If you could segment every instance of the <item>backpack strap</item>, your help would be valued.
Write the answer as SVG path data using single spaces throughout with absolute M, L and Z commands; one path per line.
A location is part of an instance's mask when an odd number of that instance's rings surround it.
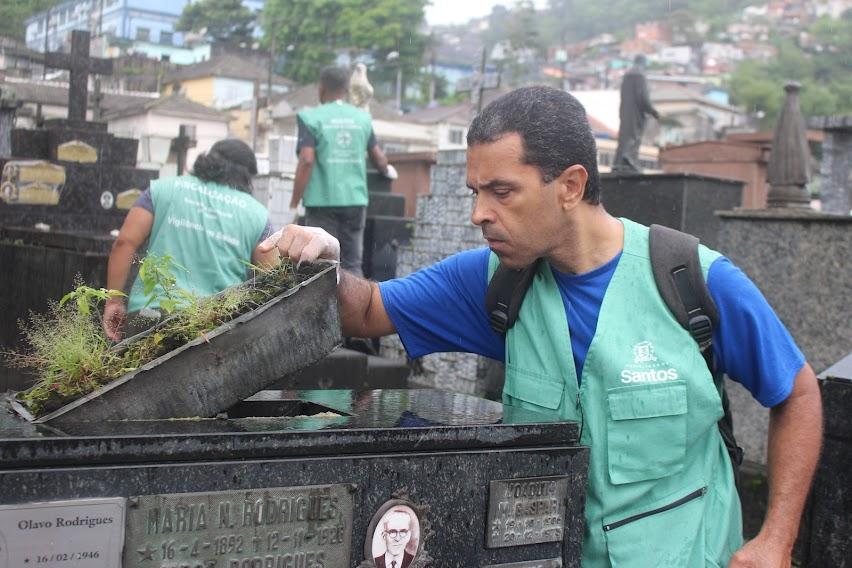
M 491 328 L 499 335 L 504 336 L 516 321 L 526 293 L 539 266 L 540 260 L 539 258 L 530 265 L 521 269 L 511 269 L 499 264 L 489 283 L 486 295 L 486 310 Z
M 696 237 L 659 225 L 651 225 L 649 240 L 651 264 L 658 290 L 666 304 L 681 326 L 688 330 L 697 344 L 713 377 L 714 383 L 721 397 L 724 415 L 719 422 L 719 430 L 734 465 L 735 477 L 743 459 L 743 450 L 737 445 L 733 432 L 733 422 L 728 399 L 724 386 L 724 375 L 718 370 L 712 349 L 714 328 L 718 326 L 719 317 L 717 308 L 706 284 L 700 264 L 698 249 L 699 241 Z

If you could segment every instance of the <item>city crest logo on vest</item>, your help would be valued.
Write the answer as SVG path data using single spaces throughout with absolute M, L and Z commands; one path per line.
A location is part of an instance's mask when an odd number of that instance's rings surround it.
M 679 373 L 674 367 L 663 361 L 659 361 L 656 355 L 653 342 L 645 340 L 635 344 L 632 349 L 632 363 L 627 363 L 620 374 L 621 382 L 626 384 L 637 383 L 673 381 L 679 379 Z
M 352 143 L 352 134 L 347 131 L 339 131 L 336 136 L 336 141 L 339 146 L 344 147 L 349 147 Z

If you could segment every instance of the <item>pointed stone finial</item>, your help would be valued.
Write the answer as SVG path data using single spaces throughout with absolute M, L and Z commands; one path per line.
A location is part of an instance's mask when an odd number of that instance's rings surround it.
M 800 84 L 796 82 L 788 82 L 785 86 L 786 95 L 784 105 L 775 130 L 767 174 L 767 180 L 771 186 L 766 200 L 769 207 L 800 208 L 810 208 L 810 194 L 806 186 L 810 178 L 810 154 L 807 140 L 805 123 L 799 107 L 799 96 Z

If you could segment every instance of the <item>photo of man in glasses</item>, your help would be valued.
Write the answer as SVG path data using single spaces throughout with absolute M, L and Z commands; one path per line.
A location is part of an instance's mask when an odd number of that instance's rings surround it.
M 374 562 L 377 568 L 408 568 L 415 556 L 417 549 L 417 539 L 414 534 L 416 530 L 415 525 L 416 521 L 412 511 L 407 507 L 394 507 L 386 513 L 378 525 L 377 530 L 381 530 L 381 542 L 385 545 L 376 547 L 377 541 L 374 537 Z M 383 547 L 385 553 L 381 553 Z

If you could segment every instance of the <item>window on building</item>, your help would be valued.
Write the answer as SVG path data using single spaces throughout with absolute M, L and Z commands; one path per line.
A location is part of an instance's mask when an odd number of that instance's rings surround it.
M 450 129 L 448 137 L 449 137 L 449 143 L 454 144 L 463 144 L 464 133 L 463 129 Z
M 173 45 L 173 32 L 164 30 L 160 32 L 160 43 L 166 45 Z
M 136 40 L 141 41 L 149 41 L 150 37 L 150 29 L 143 27 L 138 27 L 136 30 Z
M 37 29 L 39 33 L 40 33 L 44 31 L 44 25 L 45 21 L 43 20 L 39 20 L 38 23 Z
M 59 24 L 62 25 L 66 23 L 67 19 L 67 11 L 65 10 L 61 10 L 59 14 Z

